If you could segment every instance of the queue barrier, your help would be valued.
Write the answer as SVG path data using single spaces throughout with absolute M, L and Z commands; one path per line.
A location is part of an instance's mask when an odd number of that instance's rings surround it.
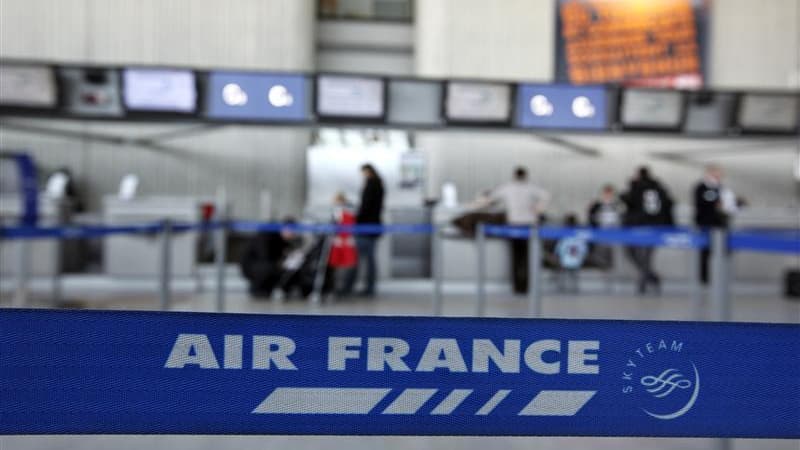
M 798 370 L 796 357 L 789 362 L 794 366 L 775 365 L 773 360 L 758 362 L 754 366 L 741 366 L 735 376 L 737 380 L 746 379 L 741 385 L 747 390 L 747 396 L 726 395 L 721 404 L 725 405 L 712 415 L 688 411 L 702 410 L 694 407 L 694 400 L 688 410 L 686 406 L 670 414 L 652 413 L 639 406 L 650 417 L 682 424 L 679 427 L 670 428 L 666 422 L 640 423 L 641 419 L 619 419 L 625 415 L 606 413 L 619 407 L 618 401 L 596 410 L 604 411 L 600 415 L 588 414 L 583 418 L 583 411 L 593 411 L 592 407 L 582 408 L 595 394 L 589 395 L 590 390 L 560 389 L 541 390 L 529 402 L 525 395 L 510 402 L 511 410 L 498 406 L 515 389 L 498 389 L 482 393 L 479 389 L 433 387 L 427 382 L 424 387 L 375 387 L 353 388 L 350 382 L 355 379 L 349 376 L 345 387 L 277 387 L 250 414 L 276 414 L 280 420 L 254 423 L 249 416 L 220 424 L 218 416 L 235 417 L 224 405 L 214 412 L 215 420 L 191 420 L 209 413 L 206 405 L 198 412 L 196 405 L 146 404 L 147 400 L 133 402 L 131 407 L 111 405 L 109 410 L 79 410 L 81 402 L 62 403 L 66 391 L 59 389 L 55 398 L 50 398 L 47 409 L 27 410 L 19 407 L 17 392 L 6 386 L 18 387 L 21 383 L 20 368 L 8 363 L 9 358 L 0 358 L 0 378 L 17 384 L 5 383 L 0 395 L 15 392 L 12 402 L 0 402 L 0 416 L 15 419 L 0 421 L 0 434 L 18 433 L 463 434 L 463 435 L 703 436 L 703 437 L 768 437 L 768 438 L 799 437 L 797 407 L 774 407 L 786 399 L 798 398 L 796 385 L 780 390 L 772 381 L 769 387 L 774 390 L 757 394 L 752 388 L 766 379 L 772 378 L 751 375 L 768 366 L 779 374 L 796 374 Z M 479 249 L 487 236 L 527 239 L 531 246 L 531 261 L 541 261 L 541 240 L 578 236 L 593 242 L 698 249 L 709 245 L 710 239 L 716 243 L 712 247 L 714 288 L 712 289 L 713 318 L 723 321 L 730 320 L 730 302 L 727 293 L 726 250 L 780 252 L 780 253 L 799 254 L 797 230 L 745 230 L 727 235 L 718 231 L 710 234 L 687 229 L 592 230 L 583 228 L 541 227 L 534 230 L 519 227 L 481 225 L 477 240 Z M 331 234 L 344 231 L 352 234 L 433 233 L 434 314 L 442 315 L 441 239 L 438 227 L 429 224 L 374 226 L 264 224 L 256 222 L 216 221 L 199 224 L 166 222 L 124 226 L 0 227 L 0 239 L 25 241 L 36 238 L 58 238 L 59 239 L 104 237 L 112 234 L 162 235 L 161 309 L 169 309 L 169 237 L 173 232 L 214 231 L 217 244 L 217 311 L 224 311 L 224 235 L 229 229 L 243 232 L 273 232 L 287 229 L 303 233 Z M 19 348 L 36 348 L 46 350 L 39 354 L 37 361 L 65 362 L 68 369 L 81 371 L 82 366 L 64 359 L 75 357 L 79 361 L 90 361 L 85 367 L 95 372 L 104 370 L 91 363 L 93 357 L 86 353 L 101 346 L 87 347 L 78 343 L 65 347 L 76 352 L 52 355 L 50 353 L 63 346 L 63 336 L 59 335 L 58 346 L 38 340 L 34 344 L 8 334 L 12 328 L 0 323 L 0 345 L 18 346 Z M 681 334 L 689 337 L 713 336 L 713 340 L 696 347 L 704 349 L 702 354 L 736 355 L 736 364 L 741 362 L 742 347 L 733 340 L 719 339 L 719 332 L 709 329 L 708 332 L 698 333 L 699 329 L 722 324 L 682 323 L 687 328 Z M 780 352 L 779 358 L 797 354 L 797 325 L 785 325 L 790 331 L 788 339 L 784 336 L 773 346 L 761 338 L 767 335 L 761 327 L 784 327 L 784 326 L 758 324 L 736 324 L 745 328 L 736 334 L 741 336 L 757 334 L 759 347 L 746 354 L 758 354 L 766 358 L 772 357 L 763 351 L 764 345 L 788 350 Z M 298 404 L 311 408 L 326 407 L 320 399 L 351 407 L 353 398 L 359 399 L 365 395 L 381 397 L 364 413 L 369 420 L 364 421 L 364 415 L 351 416 L 351 411 L 312 411 L 313 420 L 299 420 L 296 414 L 304 414 L 309 412 L 297 411 Z M 681 389 L 686 380 L 674 380 L 671 367 L 662 372 L 645 375 L 638 381 L 646 388 L 645 381 L 658 390 L 661 385 Z M 31 329 L 44 330 L 46 327 L 28 320 L 16 320 L 18 310 L 4 309 L 0 319 L 17 325 L 22 323 L 26 334 Z M 241 335 L 224 335 L 222 352 L 227 369 L 229 363 L 236 365 L 236 356 L 230 358 L 224 352 L 241 340 Z M 592 321 L 532 321 L 534 330 L 546 329 L 542 325 L 564 322 L 558 326 L 559 331 L 569 328 L 568 325 Z M 639 322 L 637 326 L 653 334 L 665 334 L 657 330 L 668 322 Z M 81 393 L 88 399 L 99 391 L 90 386 L 89 395 L 81 389 L 87 387 L 69 384 L 69 395 Z M 748 411 L 748 422 L 719 420 L 732 417 L 730 411 Z M 224 391 L 226 398 L 238 399 L 238 393 L 217 389 L 219 383 L 215 381 L 211 388 L 212 396 Z M 540 295 L 540 274 L 532 274 L 533 288 L 531 298 Z M 144 391 L 137 390 L 146 384 L 136 384 L 133 389 L 138 399 L 143 392 L 150 396 L 160 391 L 148 389 Z M 48 421 L 36 415 L 53 413 L 59 417 L 69 417 L 69 420 Z M 483 413 L 497 408 L 499 420 L 487 422 Z M 724 341 L 733 343 L 731 349 L 705 351 Z M 630 322 L 606 322 L 609 329 L 624 329 Z M 541 315 L 541 298 L 528 312 L 533 317 Z M 208 379 L 190 369 L 185 373 L 194 381 Z M 458 410 L 462 402 L 464 405 L 481 406 L 476 412 Z M 47 317 L 47 324 L 58 327 L 59 332 L 69 328 Z M 700 386 L 699 372 L 691 360 L 695 386 Z M 581 411 L 575 417 L 564 415 L 565 407 Z M 185 410 L 188 418 L 172 414 L 177 408 L 190 408 Z M 483 393 L 484 397 L 476 404 L 466 398 Z M 258 320 L 259 329 L 276 316 Z M 353 318 L 361 324 L 371 323 L 372 318 Z M 159 399 L 177 399 L 174 390 L 168 396 L 159 395 Z M 427 327 L 438 333 L 444 322 Z M 153 411 L 171 411 L 166 419 Z M 481 288 L 479 284 L 479 315 L 482 315 Z M 135 408 L 146 407 L 145 420 Z M 731 378 L 721 378 L 724 386 L 731 386 Z M 22 391 L 27 395 L 37 392 L 35 387 Z M 9 351 L 2 351 L 6 355 L 16 355 L 15 346 Z M 753 398 L 769 399 L 754 406 Z M 480 271 L 485 270 L 485 261 L 479 258 Z M 138 334 L 140 318 L 137 318 L 137 332 L 129 336 L 142 336 Z M 513 329 L 520 329 L 519 323 L 506 325 Z M 78 377 L 78 384 L 93 377 Z M 208 348 L 220 350 L 217 341 Z M 189 320 L 194 324 L 199 316 L 194 314 Z M 486 380 L 476 381 L 485 390 Z M 412 415 L 401 408 L 415 408 Z M 407 331 L 414 328 L 405 325 L 398 328 Z M 638 356 L 642 352 L 642 346 L 633 351 Z M 534 415 L 535 419 L 525 423 L 520 422 Z M 628 372 L 621 372 L 622 379 L 629 378 Z M 731 444 L 723 438 L 721 448 Z M 47 399 L 48 395 L 37 395 L 38 400 Z M 114 391 L 125 397 L 125 389 Z M 27 375 L 23 378 L 26 386 L 30 386 Z M 718 374 L 721 377 L 732 374 L 733 371 Z M 402 414 L 403 421 L 396 420 L 396 414 Z M 128 313 L 102 313 L 114 316 Z M 126 355 L 139 355 L 138 349 Z M 682 376 L 691 373 L 686 366 Z M 442 421 L 444 411 L 451 415 Z M 161 417 L 156 424 L 150 417 Z M 472 415 L 481 416 L 478 424 Z M 642 344 L 646 350 L 653 342 Z M 681 348 L 684 342 L 673 340 Z M 302 326 L 303 333 L 307 334 L 308 327 Z M 241 391 L 252 392 L 252 389 L 245 387 Z M 56 386 L 46 385 L 48 392 Z M 235 386 L 248 386 L 238 381 Z M 169 376 L 167 385 L 175 380 Z M 187 350 L 187 355 L 199 349 Z M 49 365 L 36 366 L 43 370 Z M 527 377 L 524 385 L 531 385 Z M 447 359 L 447 350 L 441 350 Z M 627 363 L 636 364 L 632 358 Z M 20 275 L 21 284 L 26 280 Z M 307 426 L 295 426 L 306 422 Z M 778 328 L 769 328 L 770 333 Z M 46 314 L 40 310 L 36 314 Z
M 772 231 L 754 231 L 744 230 L 732 233 L 729 235 L 727 244 L 729 249 L 735 251 L 739 250 L 744 251 L 754 251 L 776 253 L 800 254 L 800 230 Z
M 222 222 L 208 222 L 194 223 L 174 222 L 166 220 L 137 224 L 115 225 L 70 225 L 48 226 L 30 226 L 0 227 L 0 239 L 10 240 L 15 239 L 34 239 L 45 238 L 68 239 L 91 239 L 120 234 L 137 235 L 153 235 L 163 232 L 166 228 L 175 233 L 195 231 L 209 231 L 220 229 L 226 225 Z
M 537 232 L 538 237 L 542 239 L 560 239 L 577 237 L 589 242 L 638 246 L 703 249 L 708 246 L 709 238 L 708 233 L 679 227 L 638 227 L 614 228 L 562 227 L 542 226 L 534 228 Z M 520 239 L 529 239 L 532 227 L 485 225 L 484 232 L 490 236 Z
M 479 231 L 476 242 L 478 266 L 477 281 L 477 316 L 484 315 L 486 306 L 484 245 L 486 236 L 516 239 L 528 239 L 530 248 L 530 278 L 532 287 L 529 291 L 529 316 L 541 317 L 542 292 L 541 287 L 542 239 L 560 239 L 570 237 L 578 237 L 589 242 L 634 246 L 666 247 L 691 250 L 708 248 L 715 233 L 718 242 L 711 249 L 715 256 L 712 260 L 712 298 L 717 318 L 722 320 L 729 316 L 727 251 L 755 251 L 800 254 L 800 230 L 743 230 L 722 235 L 719 230 L 710 232 L 676 227 L 646 227 L 598 229 L 578 227 L 527 227 L 479 224 Z M 441 316 L 443 305 L 442 281 L 443 267 L 441 236 L 438 226 L 431 224 L 346 225 L 326 224 L 292 224 L 226 220 L 218 216 L 217 220 L 196 223 L 174 222 L 169 220 L 140 224 L 116 225 L 73 225 L 38 227 L 32 226 L 0 227 L 0 240 L 23 240 L 45 238 L 65 239 L 96 238 L 115 234 L 158 235 L 162 237 L 162 258 L 159 282 L 159 295 L 162 309 L 170 309 L 170 238 L 172 234 L 195 231 L 215 233 L 217 278 L 216 307 L 219 312 L 225 310 L 225 236 L 228 231 L 247 232 L 278 232 L 283 230 L 322 235 L 345 233 L 356 235 L 402 234 L 432 234 L 433 296 L 433 313 Z M 19 261 L 20 271 L 15 305 L 23 306 L 27 295 L 27 255 L 21 244 Z M 695 277 L 689 277 L 690 294 L 696 310 L 700 310 L 702 291 Z M 691 273 L 696 273 L 699 266 L 699 252 L 692 252 L 690 258 Z M 53 284 L 54 299 L 59 297 L 60 285 L 57 274 Z M 320 302 L 320 296 L 316 292 L 311 301 Z
M 800 438 L 800 324 L 639 321 L 225 314 L 213 313 L 4 309 L 0 315 L 0 434 L 179 434 L 629 436 L 739 438 Z
M 267 223 L 243 221 L 235 221 L 230 223 L 230 229 L 235 231 L 248 232 L 272 232 L 289 231 L 297 233 L 326 234 L 347 233 L 357 235 L 403 234 L 432 234 L 435 227 L 431 224 L 389 224 L 385 225 L 371 224 L 349 225 L 323 224 L 293 224 Z
M 117 234 L 159 234 L 169 225 L 171 232 L 212 231 L 222 229 L 244 232 L 277 232 L 285 230 L 299 233 L 324 234 L 347 233 L 357 235 L 396 234 L 434 234 L 437 227 L 431 224 L 346 225 L 324 224 L 293 224 L 245 221 L 217 221 L 194 223 L 159 221 L 139 224 L 112 225 L 0 226 L 0 240 L 49 238 L 64 239 L 94 238 Z M 570 237 L 579 237 L 591 242 L 623 245 L 702 249 L 709 246 L 709 232 L 677 227 L 637 227 L 615 228 L 562 227 L 542 226 L 537 228 L 540 239 L 560 239 Z M 730 250 L 800 253 L 800 230 L 775 230 L 761 229 L 729 232 L 728 246 Z M 526 226 L 487 225 L 483 227 L 487 236 L 520 239 L 529 239 L 531 228 Z

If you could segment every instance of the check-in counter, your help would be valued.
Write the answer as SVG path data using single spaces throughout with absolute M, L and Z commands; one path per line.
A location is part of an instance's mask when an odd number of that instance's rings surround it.
M 434 222 L 443 227 L 442 246 L 443 277 L 445 281 L 471 281 L 476 279 L 478 265 L 477 258 L 477 249 L 475 239 L 461 235 L 457 229 L 450 225 L 452 220 L 469 211 L 466 207 L 450 208 L 437 207 L 434 211 Z M 510 279 L 511 269 L 511 262 L 510 247 L 506 240 L 490 238 L 486 240 L 486 281 L 504 281 Z
M 103 199 L 103 214 L 105 223 L 112 225 L 151 223 L 168 219 L 174 222 L 187 222 L 194 223 L 201 219 L 202 201 L 195 197 L 172 197 L 162 196 L 142 197 L 131 200 L 122 200 L 115 196 L 108 196 Z M 128 235 L 112 235 L 105 238 L 103 244 L 103 261 L 104 271 L 107 275 L 121 277 L 155 277 L 159 273 L 161 256 L 160 234 L 150 236 Z M 189 277 L 195 274 L 197 255 L 197 235 L 192 232 L 171 235 L 171 272 L 174 277 Z

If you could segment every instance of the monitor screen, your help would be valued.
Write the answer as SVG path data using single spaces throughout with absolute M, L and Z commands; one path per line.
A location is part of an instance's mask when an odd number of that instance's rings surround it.
M 621 121 L 624 126 L 635 128 L 670 129 L 675 129 L 680 126 L 683 112 L 683 93 L 676 91 L 641 89 L 625 89 L 623 92 L 621 108 Z
M 554 1 L 556 10 L 555 61 L 557 81 L 576 85 L 612 83 L 621 83 L 627 86 L 643 86 L 670 88 L 700 88 L 704 82 L 704 72 L 707 68 L 707 49 L 711 48 L 708 36 L 712 13 L 710 0 L 558 0 Z
M 369 119 L 381 119 L 384 114 L 384 80 L 377 78 L 327 75 L 322 75 L 317 78 L 317 112 L 322 117 L 360 118 Z
M 744 94 L 740 100 L 738 122 L 744 131 L 792 132 L 798 129 L 798 96 L 791 94 Z
M 683 130 L 688 133 L 703 134 L 724 134 L 729 130 L 733 117 L 733 113 L 736 98 L 734 94 L 726 93 L 696 92 L 688 93 L 688 103 L 686 119 Z
M 578 87 L 566 85 L 538 85 L 524 84 L 519 86 L 517 91 L 516 120 L 517 126 L 526 128 L 602 130 L 607 128 L 607 101 L 605 88 L 601 86 L 584 86 Z
M 207 87 L 207 114 L 209 118 L 235 120 L 296 121 L 304 121 L 309 119 L 308 109 L 307 78 L 299 74 L 280 74 L 212 72 Z
M 449 82 L 447 86 L 447 97 L 445 107 L 447 120 L 469 122 L 494 122 L 499 123 L 508 121 L 510 117 L 510 100 L 511 86 L 506 84 L 465 82 Z
M 392 80 L 389 83 L 389 96 L 387 122 L 394 124 L 400 124 L 430 126 L 441 125 L 442 121 L 441 112 L 441 106 L 443 87 L 440 82 L 428 81 Z
M 64 110 L 72 114 L 94 116 L 104 116 L 115 117 L 123 114 L 120 92 L 119 74 L 116 70 L 89 68 L 61 68 L 59 74 L 65 91 L 63 96 L 64 102 Z
M 130 110 L 179 112 L 184 113 L 190 113 L 196 111 L 197 93 L 194 72 L 187 70 L 130 69 L 124 69 L 123 74 L 123 95 L 125 107 Z
M 56 106 L 57 100 L 56 85 L 53 70 L 48 67 L 19 65 L 0 65 L 0 105 L 7 106 L 43 108 L 51 108 Z

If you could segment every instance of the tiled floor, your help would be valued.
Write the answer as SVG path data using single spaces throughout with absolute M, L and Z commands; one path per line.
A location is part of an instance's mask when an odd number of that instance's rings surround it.
M 320 448 L 358 450 L 363 449 L 483 449 L 492 448 L 515 449 L 722 449 L 721 441 L 705 439 L 581 438 L 519 438 L 386 437 L 185 436 L 0 436 L 0 450 L 101 449 L 138 450 L 144 448 L 151 450 L 216 449 L 286 449 L 299 450 Z M 620 285 L 611 294 L 600 286 L 588 284 L 583 295 L 565 295 L 548 292 L 544 299 L 543 312 L 545 317 L 675 320 L 711 319 L 709 302 L 692 303 L 684 286 L 668 284 L 662 297 L 640 297 L 633 295 L 631 286 Z M 316 306 L 300 300 L 276 301 L 255 301 L 248 298 L 235 281 L 226 298 L 226 309 L 231 312 L 256 313 L 372 315 L 429 315 L 432 310 L 430 283 L 422 281 L 383 283 L 380 297 L 374 300 L 331 301 Z M 800 302 L 783 299 L 774 288 L 741 284 L 733 288 L 733 319 L 737 321 L 800 323 Z M 81 284 L 66 280 L 64 292 L 69 306 L 109 309 L 157 309 L 158 298 L 146 289 L 117 290 L 103 294 L 102 290 L 81 288 Z M 498 317 L 520 317 L 525 315 L 527 298 L 511 296 L 505 286 L 490 285 L 487 315 Z M 467 316 L 475 313 L 474 285 L 466 283 L 445 285 L 444 315 Z M 173 298 L 173 311 L 212 311 L 216 300 L 211 292 L 194 293 L 192 288 L 179 286 Z M 734 440 L 729 448 L 765 450 L 799 450 L 800 440 Z M 45 293 L 32 295 L 32 306 L 46 306 L 49 301 Z M 2 306 L 10 306 L 10 296 L 7 292 L 0 300 Z

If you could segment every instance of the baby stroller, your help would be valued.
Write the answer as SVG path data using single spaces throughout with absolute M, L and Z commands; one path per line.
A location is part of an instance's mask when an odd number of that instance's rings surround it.
M 326 280 L 326 263 L 330 247 L 330 236 L 320 235 L 315 238 L 310 246 L 302 250 L 298 250 L 287 256 L 283 263 L 283 273 L 276 286 L 290 297 L 294 292 L 298 292 L 302 298 L 308 298 L 312 293 L 318 295 L 322 293 Z

